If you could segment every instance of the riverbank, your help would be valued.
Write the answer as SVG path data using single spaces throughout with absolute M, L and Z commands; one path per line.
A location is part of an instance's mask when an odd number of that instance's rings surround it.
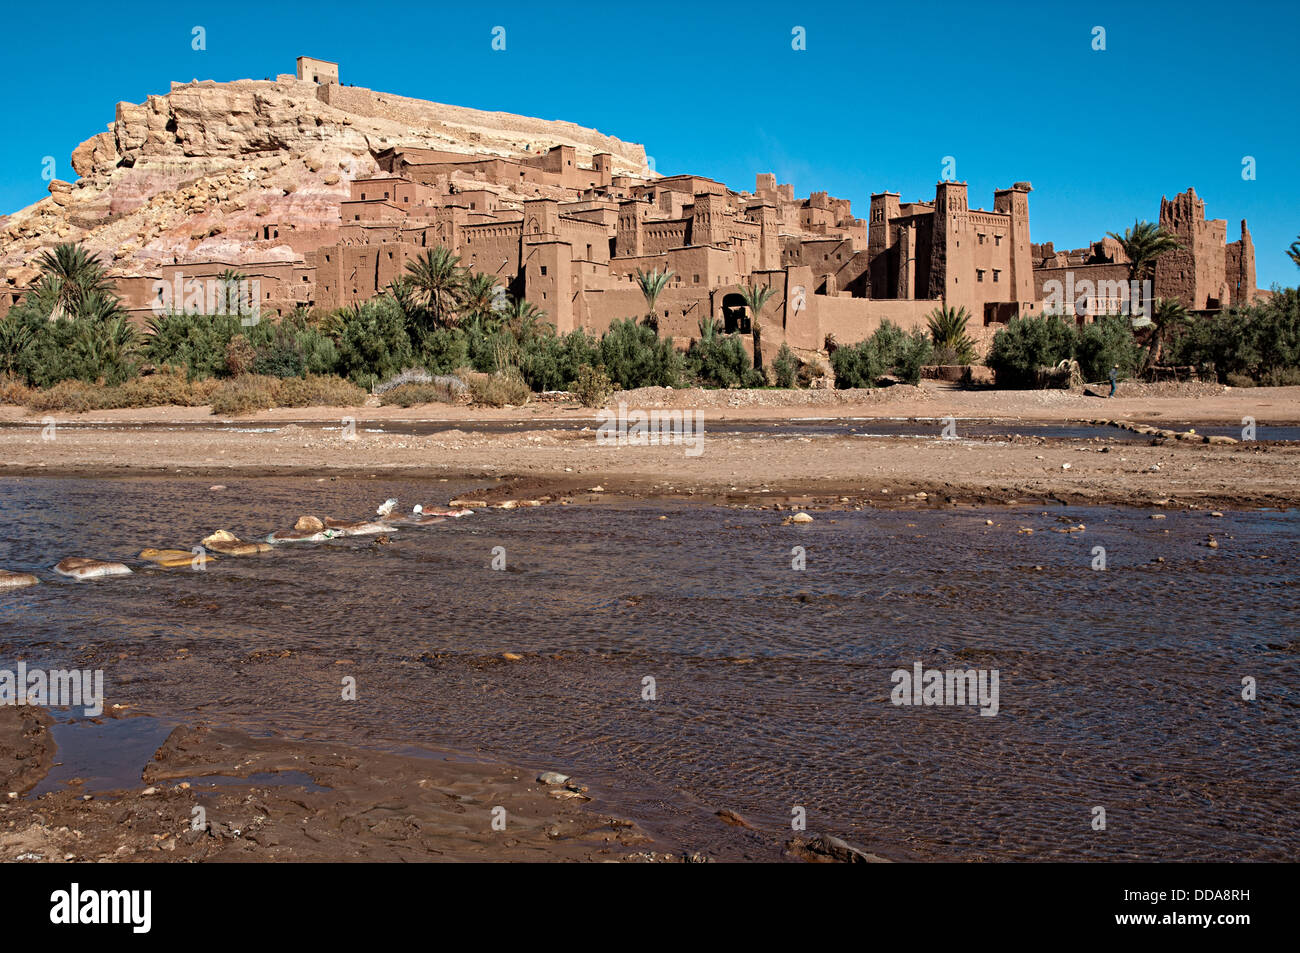
M 200 408 L 161 408 L 32 419 L 9 407 L 0 416 L 0 474 L 120 476 L 169 474 L 223 481 L 271 475 L 480 481 L 491 503 L 524 496 L 587 502 L 618 498 L 678 498 L 745 503 L 803 501 L 810 505 L 976 504 L 1048 501 L 1095 504 L 1289 507 L 1300 503 L 1300 446 L 1267 442 L 1268 427 L 1300 420 L 1300 388 L 1223 389 L 1207 396 L 1151 395 L 1101 400 L 1066 391 L 987 392 L 927 387 L 881 390 L 875 403 L 785 408 L 742 401 L 779 392 L 712 392 L 719 400 L 730 394 L 743 405 L 703 411 L 705 439 L 697 456 L 678 446 L 599 445 L 593 410 L 557 404 L 490 410 L 448 405 L 409 408 L 313 409 L 257 413 L 220 426 Z M 1243 418 L 1255 420 L 1261 440 L 1222 445 L 1130 435 L 1105 426 L 1086 439 L 1056 439 L 1018 433 L 997 434 L 995 422 L 1096 420 L 1102 418 L 1173 429 L 1215 422 L 1240 428 Z M 826 420 L 912 418 L 933 422 L 931 432 L 866 438 L 842 432 L 808 436 L 786 425 L 813 417 Z M 626 394 L 630 407 L 690 406 L 691 391 Z M 400 432 L 403 426 L 434 420 L 455 425 L 427 435 Z M 945 416 L 953 418 L 953 440 L 939 440 Z M 962 438 L 970 422 L 986 422 L 979 437 Z M 745 433 L 725 433 L 728 422 L 755 424 Z
M 1275 425 L 1300 423 L 1300 387 L 1231 388 L 1215 384 L 1121 383 L 1114 398 L 1097 397 L 1084 390 L 1030 390 L 964 389 L 944 382 L 923 381 L 917 386 L 904 385 L 868 390 L 722 390 L 651 388 L 614 392 L 609 407 L 699 409 L 711 420 L 783 420 L 813 416 L 844 418 L 947 417 L 998 420 L 1061 421 L 1102 417 L 1138 419 L 1155 424 L 1161 420 L 1237 424 L 1246 416 Z M 257 426 L 289 422 L 336 422 L 346 417 L 354 419 L 358 426 L 408 421 L 535 422 L 592 419 L 597 412 L 566 398 L 544 396 L 524 406 L 497 408 L 465 404 L 428 404 L 411 407 L 380 406 L 376 397 L 360 408 L 300 407 L 258 411 L 233 417 L 214 415 L 210 406 L 163 406 L 71 413 L 37 413 L 20 406 L 0 405 L 0 425 L 40 425 L 46 416 L 76 424 L 211 424 L 222 421 Z
M 133 861 L 479 861 L 676 859 L 631 822 L 581 807 L 590 798 L 576 781 L 538 782 L 539 773 L 447 756 L 421 757 L 279 738 L 253 737 L 233 728 L 181 726 L 171 732 L 150 761 L 136 765 L 138 784 L 105 790 L 78 779 L 35 797 L 24 797 L 63 756 L 51 738 L 52 719 L 44 709 L 4 707 L 0 715 L 0 860 L 60 862 Z M 124 724 L 132 719 L 108 717 L 97 722 Z

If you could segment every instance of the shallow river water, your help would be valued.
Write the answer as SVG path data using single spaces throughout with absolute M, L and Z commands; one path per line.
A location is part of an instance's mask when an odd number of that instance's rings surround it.
M 218 492 L 193 479 L 0 479 L 0 568 L 39 572 L 43 585 L 0 594 L 0 665 L 103 667 L 109 702 L 126 702 L 164 721 L 200 721 L 399 750 L 430 747 L 564 771 L 593 786 L 602 807 L 625 814 L 693 849 L 711 850 L 732 835 L 712 814 L 725 807 L 770 830 L 789 829 L 793 808 L 804 809 L 810 831 L 828 831 L 897 859 L 1122 858 L 1300 858 L 1297 769 L 1300 764 L 1300 636 L 1295 623 L 1300 513 L 1175 511 L 1156 521 L 1147 510 L 1089 508 L 817 512 L 814 524 L 781 527 L 781 512 L 680 503 L 499 509 L 395 534 L 387 546 L 363 538 L 279 548 L 262 556 L 214 561 L 202 572 L 144 568 L 127 577 L 78 584 L 47 571 L 65 555 L 128 559 L 147 546 L 188 549 L 217 527 L 250 539 L 290 525 L 300 513 L 362 518 L 386 497 L 440 505 L 473 485 L 357 478 L 236 480 Z M 895 706 L 893 672 L 921 667 L 998 672 L 998 712 L 990 718 L 973 705 Z M 357 678 L 357 701 L 340 700 L 341 677 Z M 1257 684 L 1257 699 L 1242 700 L 1244 678 Z M 1105 808 L 1106 830 L 1094 830 L 1095 807 Z M 1103 546 L 1107 569 L 1092 568 Z

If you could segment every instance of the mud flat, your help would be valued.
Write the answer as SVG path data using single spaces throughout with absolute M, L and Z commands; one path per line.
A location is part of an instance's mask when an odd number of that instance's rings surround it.
M 530 861 L 679 860 L 631 822 L 582 806 L 591 799 L 575 781 L 539 783 L 540 773 L 445 756 L 417 757 L 328 744 L 251 737 L 235 729 L 188 725 L 175 728 L 140 771 L 139 784 L 104 791 L 77 777 L 53 791 L 30 796 L 59 757 L 51 737 L 52 718 L 44 709 L 0 707 L 0 860 L 47 861 Z M 194 829 L 195 807 L 202 808 L 200 829 Z M 494 817 L 504 818 L 504 830 L 493 830 Z

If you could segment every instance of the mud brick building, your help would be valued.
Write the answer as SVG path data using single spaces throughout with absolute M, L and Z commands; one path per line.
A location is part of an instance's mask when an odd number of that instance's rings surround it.
M 940 304 L 968 309 L 973 337 L 984 344 L 1012 316 L 1042 313 L 1045 283 L 1069 276 L 1110 287 L 1129 278 L 1123 251 L 1111 238 L 1065 253 L 1030 241 L 1029 182 L 1017 181 L 993 194 L 991 208 L 972 208 L 966 182 L 939 181 L 932 196 L 905 202 L 897 191 L 872 193 L 866 219 L 856 217 L 850 201 L 819 190 L 802 199 L 770 173 L 759 173 L 750 192 L 698 175 L 658 176 L 644 164 L 644 150 L 581 127 L 403 99 L 340 83 L 338 64 L 300 56 L 296 72 L 269 83 L 177 84 L 171 96 L 195 100 L 173 119 L 200 116 L 209 97 L 217 108 L 265 109 L 282 137 L 324 127 L 354 150 L 361 140 L 365 169 L 348 159 L 328 178 L 323 160 L 309 160 L 301 176 L 321 168 L 316 185 L 288 181 L 279 198 L 245 201 L 175 246 L 181 250 L 116 280 L 127 306 L 142 322 L 154 310 L 153 282 L 213 277 L 230 268 L 258 281 L 263 313 L 348 306 L 382 293 L 428 248 L 445 245 L 470 269 L 493 276 L 503 289 L 540 307 L 561 333 L 582 327 L 600 334 L 616 319 L 645 316 L 646 303 L 635 279 L 637 271 L 672 271 L 671 281 L 657 302 L 659 331 L 684 347 L 708 318 L 743 333 L 758 319 L 771 354 L 783 341 L 807 357 L 824 351 L 828 338 L 845 345 L 868 337 L 885 320 L 918 329 Z M 1190 309 L 1212 310 L 1252 301 L 1256 297 L 1254 249 L 1244 220 L 1239 241 L 1226 242 L 1226 221 L 1205 219 L 1205 203 L 1190 190 L 1160 204 L 1159 219 L 1185 246 L 1159 259 L 1154 295 L 1181 299 Z M 113 130 L 82 145 L 73 161 L 104 170 L 106 178 L 142 175 L 150 149 L 166 151 L 163 169 L 178 164 L 170 137 L 221 145 L 223 113 L 193 130 L 172 133 L 164 123 L 167 101 L 159 96 L 143 107 L 121 104 Z M 413 115 L 438 130 L 458 122 L 475 148 L 435 148 L 392 141 Z M 741 293 L 750 282 L 776 290 L 761 315 L 749 315 Z M 1114 309 L 1110 294 L 1101 291 L 1081 308 L 1080 321 Z M 533 137 L 558 127 L 572 140 L 533 148 Z M 227 163 L 217 201 L 245 174 Z M 2 313 L 23 290 L 11 275 L 0 299 Z M 189 196 L 191 215 L 206 208 L 202 196 Z M 356 127 L 365 122 L 378 130 L 358 141 Z M 260 176 L 281 175 L 274 159 Z M 221 240 L 220 254 L 201 253 Z

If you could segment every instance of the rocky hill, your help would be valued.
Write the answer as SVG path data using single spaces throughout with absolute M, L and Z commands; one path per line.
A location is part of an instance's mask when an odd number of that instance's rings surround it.
M 645 149 L 574 124 L 432 103 L 351 86 L 320 86 L 283 74 L 274 81 L 195 82 L 173 84 L 169 94 L 151 96 L 142 104 L 120 103 L 109 129 L 83 142 L 71 155 L 78 182 L 51 181 L 49 197 L 0 220 L 0 286 L 23 288 L 35 275 L 32 262 L 41 249 L 63 242 L 79 240 L 111 262 L 112 275 L 140 274 L 160 262 L 193 260 L 266 261 L 294 258 L 288 246 L 254 239 L 266 223 L 302 229 L 338 224 L 338 202 L 347 198 L 349 181 L 378 172 L 374 156 L 396 145 L 508 157 L 534 155 L 560 143 L 574 146 L 583 165 L 598 151 L 612 154 L 616 173 L 647 175 Z

